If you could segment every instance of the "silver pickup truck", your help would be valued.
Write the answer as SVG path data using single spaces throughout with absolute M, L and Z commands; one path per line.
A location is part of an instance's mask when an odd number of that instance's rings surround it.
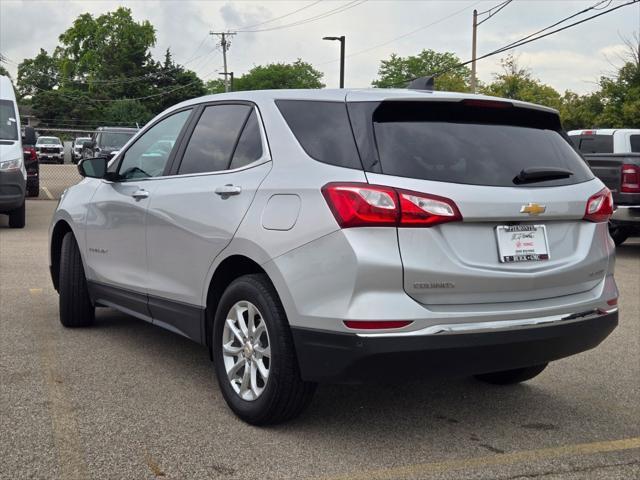
M 567 132 L 575 145 L 582 154 L 594 173 L 609 188 L 612 193 L 616 209 L 610 223 L 610 233 L 616 244 L 620 245 L 630 236 L 640 234 L 640 129 L 594 129 L 590 130 L 576 130 Z

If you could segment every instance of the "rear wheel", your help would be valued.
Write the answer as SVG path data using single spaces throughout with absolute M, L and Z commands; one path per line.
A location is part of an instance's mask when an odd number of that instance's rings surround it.
M 316 385 L 301 379 L 291 334 L 284 310 L 275 290 L 265 275 L 261 274 L 244 275 L 230 284 L 220 300 L 214 322 L 213 335 L 213 349 L 214 365 L 221 391 L 227 403 L 236 415 L 246 422 L 256 425 L 281 423 L 298 416 L 311 401 Z
M 91 325 L 94 321 L 95 313 L 95 308 L 91 301 L 89 294 L 80 252 L 72 232 L 69 232 L 63 237 L 60 260 L 59 285 L 59 308 L 60 322 L 66 327 L 82 327 Z
M 509 385 L 523 382 L 531 379 L 535 377 L 543 371 L 547 367 L 548 363 L 545 364 L 504 371 L 475 375 L 474 377 L 479 380 L 488 383 L 498 385 Z
M 22 205 L 13 211 L 9 212 L 9 224 L 10 228 L 24 228 L 25 224 L 26 214 L 26 203 L 23 201 Z
M 618 246 L 625 242 L 629 238 L 631 231 L 627 228 L 614 224 L 610 222 L 609 225 L 609 231 L 610 235 L 614 241 L 617 247 Z

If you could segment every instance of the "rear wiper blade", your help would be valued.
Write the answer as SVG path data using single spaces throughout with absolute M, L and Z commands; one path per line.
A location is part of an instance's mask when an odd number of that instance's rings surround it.
M 567 169 L 551 167 L 532 167 L 523 169 L 513 180 L 513 184 L 520 184 L 531 183 L 568 178 L 574 173 Z

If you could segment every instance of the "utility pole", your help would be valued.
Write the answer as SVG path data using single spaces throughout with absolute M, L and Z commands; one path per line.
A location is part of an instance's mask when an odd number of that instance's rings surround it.
M 215 35 L 220 37 L 220 45 L 222 48 L 223 57 L 224 73 L 223 71 L 225 87 L 225 92 L 229 92 L 229 73 L 227 69 L 227 51 L 231 44 L 231 43 L 228 37 L 235 35 L 235 33 L 227 32 L 218 32 L 210 31 L 210 35 Z
M 471 87 L 472 93 L 476 94 L 476 58 L 477 36 L 477 28 L 478 24 L 477 21 L 478 13 L 476 9 L 474 9 L 473 12 L 472 37 L 472 53 L 471 76 Z
M 228 76 L 230 79 L 230 87 L 228 91 L 234 91 L 234 72 L 230 72 L 226 73 L 223 72 L 218 74 L 225 77 L 225 83 Z

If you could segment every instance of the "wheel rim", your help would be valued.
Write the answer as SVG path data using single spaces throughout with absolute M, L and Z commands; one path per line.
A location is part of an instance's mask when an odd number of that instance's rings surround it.
M 222 338 L 222 350 L 225 370 L 232 389 L 244 400 L 251 401 L 258 399 L 266 387 L 269 376 L 271 361 L 271 356 L 268 329 L 263 317 L 255 305 L 247 301 L 240 301 L 233 305 L 226 316 Z

